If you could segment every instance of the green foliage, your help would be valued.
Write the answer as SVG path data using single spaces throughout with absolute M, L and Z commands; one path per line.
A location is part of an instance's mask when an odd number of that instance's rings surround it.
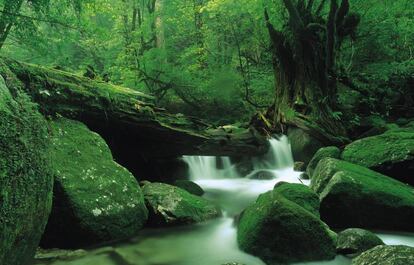
M 258 0 L 194 0 L 190 1 L 172 0 L 126 0 L 122 1 L 106 0 L 69 0 L 55 1 L 45 0 L 29 1 L 25 0 L 2 50 L 2 54 L 24 61 L 55 67 L 80 74 L 89 66 L 93 68 L 98 78 L 138 90 L 154 94 L 158 104 L 174 112 L 182 112 L 203 117 L 219 123 L 228 123 L 238 121 L 247 121 L 256 110 L 274 103 L 274 78 L 268 33 L 264 19 L 264 7 L 271 13 L 270 20 L 277 30 L 283 30 L 288 15 L 282 1 Z M 361 111 L 365 114 L 376 113 L 395 115 L 408 106 L 410 97 L 404 98 L 409 88 L 406 81 L 413 75 L 414 9 L 413 2 L 409 0 L 386 0 L 379 3 L 374 0 L 350 0 L 351 8 L 361 13 L 361 25 L 354 39 L 344 41 L 338 60 L 341 75 L 353 78 L 358 91 L 363 95 L 363 104 L 369 107 Z M 334 118 L 351 120 L 358 124 L 359 116 L 345 114 L 340 117 L 338 111 Z M 9 0 L 0 0 L 0 8 L 4 10 Z M 320 14 L 325 16 L 328 11 L 327 4 Z

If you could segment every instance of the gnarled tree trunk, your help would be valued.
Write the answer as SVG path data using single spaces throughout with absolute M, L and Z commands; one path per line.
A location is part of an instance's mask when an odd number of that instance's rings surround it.
M 337 0 L 331 0 L 329 6 L 329 14 L 324 18 L 321 13 L 327 1 L 321 0 L 317 6 L 314 0 L 283 0 L 284 5 L 290 17 L 281 30 L 277 30 L 271 23 L 267 9 L 265 13 L 266 22 L 273 47 L 275 82 L 275 106 L 272 114 L 276 127 L 283 131 L 286 127 L 292 125 L 303 129 L 318 138 L 324 138 L 327 142 L 340 143 L 346 142 L 346 132 L 340 120 L 334 114 L 336 103 L 336 53 L 340 50 L 341 44 L 345 37 L 352 36 L 359 22 L 359 15 L 349 12 L 349 0 L 342 0 L 340 6 Z

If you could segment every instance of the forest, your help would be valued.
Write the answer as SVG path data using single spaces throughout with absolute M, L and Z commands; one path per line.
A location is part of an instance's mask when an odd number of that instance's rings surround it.
M 414 263 L 414 3 L 409 0 L 42 0 L 0 0 L 0 265 L 409 265 Z

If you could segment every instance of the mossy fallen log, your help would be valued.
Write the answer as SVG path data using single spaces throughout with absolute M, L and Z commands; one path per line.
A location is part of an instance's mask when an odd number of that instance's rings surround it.
M 257 155 L 265 153 L 268 147 L 267 141 L 252 128 L 247 129 L 224 127 L 214 127 L 198 119 L 178 114 L 171 114 L 155 105 L 151 96 L 128 88 L 117 86 L 104 82 L 93 80 L 62 71 L 19 62 L 8 58 L 0 58 L 0 73 L 11 88 L 16 87 L 25 90 L 40 107 L 43 114 L 55 116 L 59 115 L 80 121 L 99 134 L 107 141 L 118 160 L 126 159 L 125 163 L 133 163 L 133 160 L 142 157 L 161 157 L 181 155 L 209 155 L 222 156 Z

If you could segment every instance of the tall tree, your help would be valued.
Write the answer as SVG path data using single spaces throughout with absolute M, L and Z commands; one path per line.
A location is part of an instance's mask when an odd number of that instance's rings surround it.
M 337 65 L 336 61 L 337 55 L 345 38 L 349 36 L 353 37 L 360 20 L 359 15 L 350 11 L 349 0 L 322 0 L 318 1 L 310 0 L 283 0 L 283 6 L 288 15 L 283 28 L 279 30 L 272 24 L 267 9 L 265 13 L 266 23 L 273 47 L 272 51 L 274 58 L 273 64 L 275 79 L 275 99 L 274 117 L 275 123 L 283 128 L 290 125 L 297 126 L 311 133 L 335 141 L 346 135 L 345 130 L 338 118 L 334 114 L 336 104 L 337 88 Z

